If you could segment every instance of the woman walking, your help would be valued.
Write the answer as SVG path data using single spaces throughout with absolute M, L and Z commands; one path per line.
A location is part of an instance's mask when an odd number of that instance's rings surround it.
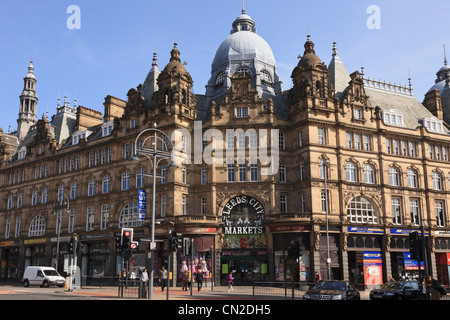
M 228 292 L 233 291 L 233 286 L 232 286 L 234 278 L 231 271 L 230 273 L 229 271 L 229 275 L 227 276 L 228 290 L 227 290 Z

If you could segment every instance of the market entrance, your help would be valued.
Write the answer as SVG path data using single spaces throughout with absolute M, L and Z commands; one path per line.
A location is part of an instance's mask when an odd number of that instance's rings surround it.
M 261 203 L 256 199 L 252 197 L 244 195 L 240 195 L 230 199 L 223 208 L 222 217 L 224 223 L 221 262 L 221 283 L 225 285 L 225 279 L 229 272 L 234 272 L 234 285 L 249 285 L 254 281 L 262 281 L 268 279 L 268 270 L 267 243 L 263 225 L 264 213 L 264 209 Z
M 262 256 L 228 256 L 230 257 L 223 256 L 221 260 L 221 284 L 226 286 L 226 278 L 229 272 L 233 272 L 234 281 L 233 285 L 252 285 L 253 281 L 267 281 L 268 275 L 268 264 L 266 255 Z

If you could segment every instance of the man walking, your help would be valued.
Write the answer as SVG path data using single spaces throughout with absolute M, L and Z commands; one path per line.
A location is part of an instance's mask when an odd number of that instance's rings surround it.
M 160 278 L 162 293 L 164 290 L 164 289 L 167 285 L 168 273 L 164 266 L 163 266 L 160 274 Z

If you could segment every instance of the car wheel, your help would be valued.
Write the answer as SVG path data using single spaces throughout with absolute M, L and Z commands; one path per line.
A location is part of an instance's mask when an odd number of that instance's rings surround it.
M 24 280 L 23 284 L 25 288 L 26 287 L 29 287 L 29 281 L 28 280 Z
M 44 281 L 42 286 L 45 288 L 48 288 L 49 286 L 49 285 L 48 281 Z

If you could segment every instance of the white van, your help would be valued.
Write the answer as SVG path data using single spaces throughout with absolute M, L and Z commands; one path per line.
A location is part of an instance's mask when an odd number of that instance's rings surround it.
M 47 287 L 55 285 L 62 288 L 65 284 L 65 280 L 54 268 L 50 267 L 31 266 L 26 268 L 24 275 L 22 280 L 24 287 L 28 287 L 30 285 L 38 285 L 42 287 Z

